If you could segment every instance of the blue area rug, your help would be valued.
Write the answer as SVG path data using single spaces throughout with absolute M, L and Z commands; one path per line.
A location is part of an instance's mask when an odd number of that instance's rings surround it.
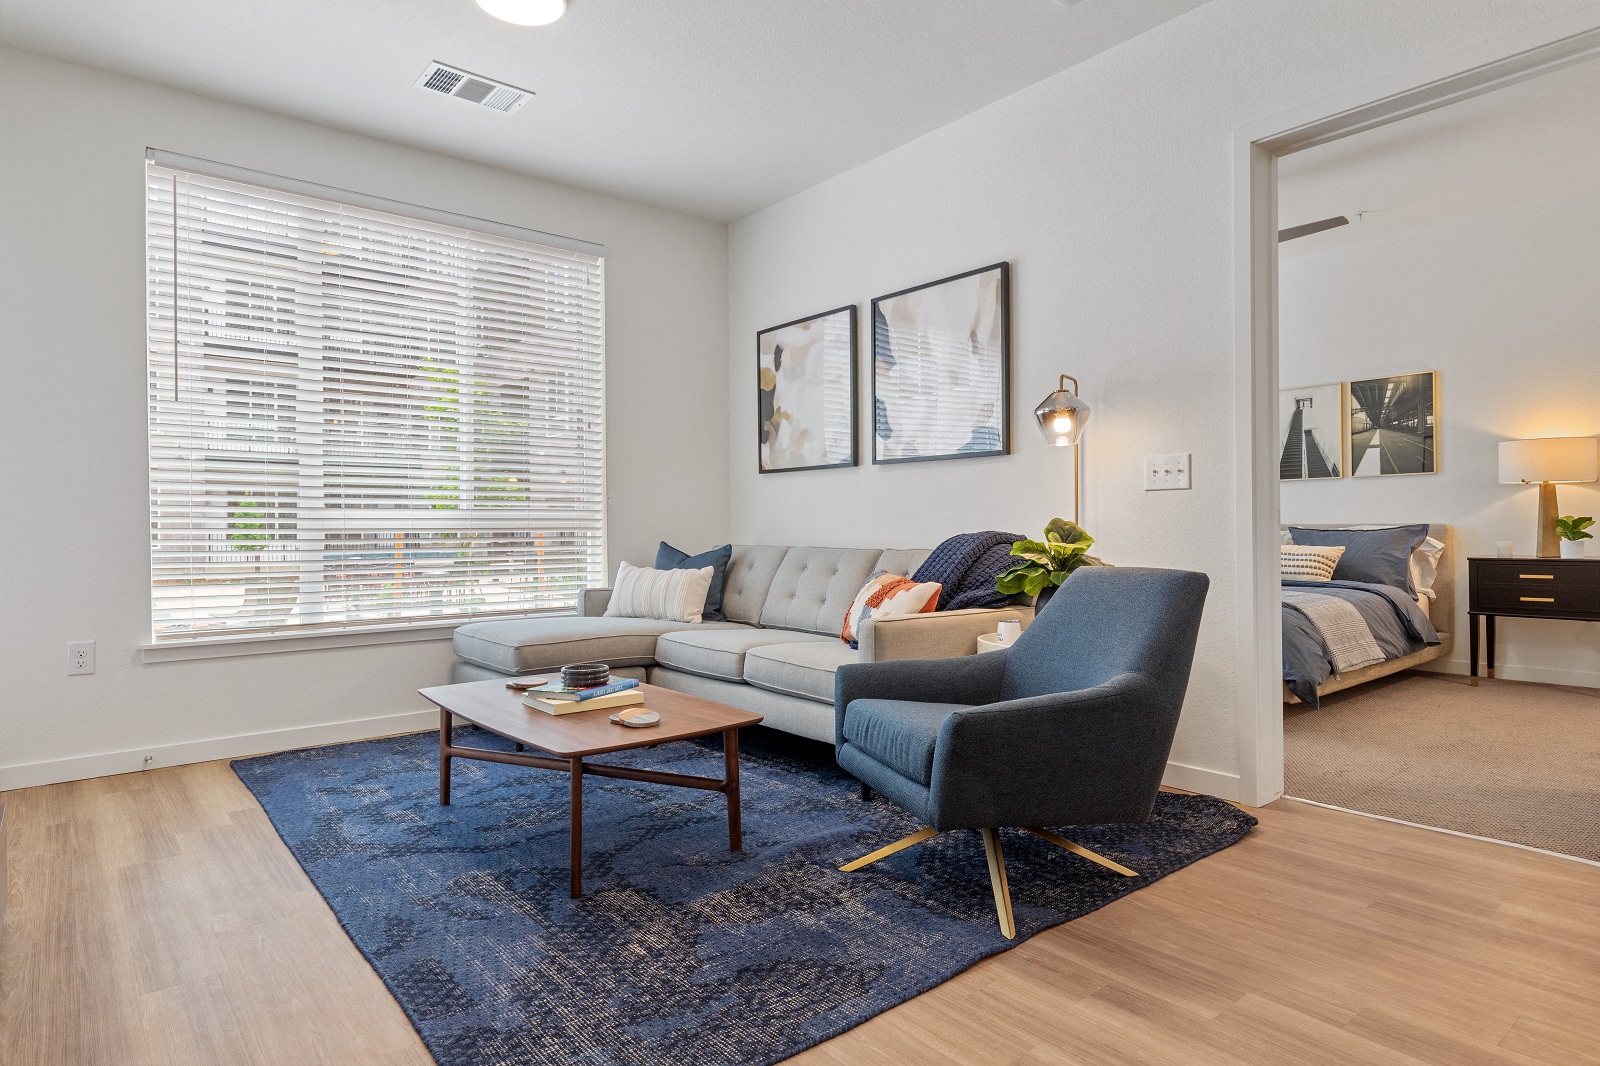
M 1067 836 L 1146 875 L 1127 879 L 1019 831 L 1003 834 L 1019 940 L 999 936 L 981 839 L 972 830 L 944 834 L 852 875 L 835 867 L 918 827 L 887 801 L 861 802 L 855 780 L 833 766 L 831 748 L 762 729 L 742 732 L 743 854 L 728 852 L 724 800 L 717 794 L 592 777 L 585 780 L 585 899 L 568 899 L 567 776 L 563 773 L 456 759 L 452 806 L 437 805 L 437 734 L 431 733 L 274 754 L 232 764 L 354 940 L 391 990 L 441 1066 L 549 1064 L 763 1064 L 779 1061 L 896 1005 L 1042 929 L 1079 917 L 1241 839 L 1256 819 L 1212 797 L 1162 794 L 1151 823 L 1066 830 Z M 678 742 L 598 760 L 720 777 L 719 742 Z M 509 749 L 509 742 L 467 726 L 460 743 Z

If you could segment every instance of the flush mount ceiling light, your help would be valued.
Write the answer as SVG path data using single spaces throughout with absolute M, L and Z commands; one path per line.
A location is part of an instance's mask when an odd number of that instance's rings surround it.
M 566 9 L 566 0 L 477 0 L 478 6 L 493 17 L 512 24 L 524 26 L 541 26 L 550 24 L 562 17 Z

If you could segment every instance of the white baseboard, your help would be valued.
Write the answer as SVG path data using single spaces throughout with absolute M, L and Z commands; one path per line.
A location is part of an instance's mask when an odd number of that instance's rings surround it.
M 1578 687 L 1600 688 L 1600 672 L 1507 664 L 1498 664 L 1495 674 L 1496 679 Z M 1431 672 L 1465 676 L 1470 674 L 1470 667 L 1466 659 L 1442 658 L 1433 660 L 1416 669 L 1420 672 Z M 1483 661 L 1480 659 L 1480 674 L 1484 673 Z
M 388 716 L 315 725 L 0 767 L 0 791 L 141 771 L 145 769 L 251 756 L 289 749 L 436 729 L 438 711 L 429 709 Z M 1169 761 L 1162 784 L 1231 800 L 1239 799 L 1239 775 Z
M 430 709 L 379 717 L 329 723 L 54 760 L 0 767 L 0 791 L 134 772 L 147 769 L 250 756 L 289 749 L 356 740 L 438 728 L 438 711 Z
M 1166 786 L 1209 795 L 1232 801 L 1240 800 L 1240 778 L 1238 774 L 1219 771 L 1168 761 L 1162 784 Z

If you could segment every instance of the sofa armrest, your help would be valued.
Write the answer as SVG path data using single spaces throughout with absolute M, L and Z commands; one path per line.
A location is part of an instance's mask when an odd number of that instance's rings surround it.
M 1024 629 L 1033 621 L 1034 611 L 1031 607 L 1008 607 L 995 609 L 972 609 L 921 614 L 867 621 L 862 624 L 858 638 L 861 662 L 868 662 L 959 657 L 974 654 L 978 635 L 996 632 L 998 623 L 1003 620 L 1019 620 Z
M 585 589 L 580 592 L 577 603 L 577 615 L 581 617 L 598 617 L 603 616 L 612 594 L 612 590 L 608 588 L 599 589 Z

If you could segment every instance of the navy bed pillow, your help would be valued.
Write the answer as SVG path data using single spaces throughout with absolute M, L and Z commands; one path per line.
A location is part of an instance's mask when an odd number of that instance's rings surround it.
M 1332 576 L 1334 580 L 1346 580 L 1389 585 L 1416 594 L 1410 578 L 1409 557 L 1428 535 L 1428 526 L 1424 524 L 1361 530 L 1351 529 L 1322 529 L 1291 526 L 1289 531 L 1292 542 L 1298 545 L 1342 546 L 1346 548 Z
M 655 570 L 680 569 L 700 569 L 713 566 L 714 572 L 702 613 L 703 621 L 725 621 L 722 609 L 727 569 L 731 559 L 731 544 L 712 549 L 692 557 L 662 540 L 659 546 L 655 562 Z

